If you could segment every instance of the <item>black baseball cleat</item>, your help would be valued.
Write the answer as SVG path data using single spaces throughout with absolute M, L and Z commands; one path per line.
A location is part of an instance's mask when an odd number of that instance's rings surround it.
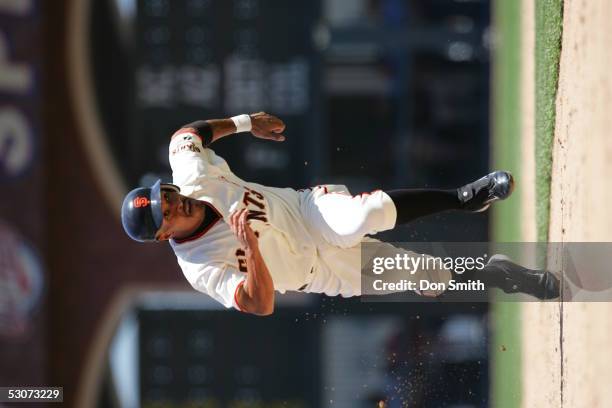
M 535 297 L 542 300 L 547 300 L 559 298 L 560 294 L 560 281 L 552 272 L 544 270 L 533 270 L 523 267 L 512 262 L 506 256 L 497 254 L 491 257 L 486 266 L 482 269 L 482 273 L 492 285 L 501 289 L 506 293 L 524 293 Z
M 512 174 L 506 171 L 495 171 L 475 181 L 457 189 L 458 197 L 462 205 L 462 209 L 474 212 L 481 212 L 486 210 L 494 201 L 507 199 L 510 196 L 514 188 L 514 180 Z

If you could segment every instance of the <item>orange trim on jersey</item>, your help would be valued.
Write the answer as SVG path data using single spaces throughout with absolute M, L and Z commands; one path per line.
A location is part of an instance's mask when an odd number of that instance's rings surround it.
M 172 239 L 177 244 L 181 244 L 187 242 L 193 241 L 198 239 L 205 235 L 213 226 L 217 224 L 217 222 L 223 218 L 218 210 L 213 206 L 209 203 L 203 201 L 205 205 L 213 210 L 217 214 L 218 218 L 215 220 L 202 231 L 196 235 L 180 239 Z
M 245 280 L 242 280 L 237 286 L 234 295 L 234 300 L 236 307 L 237 310 L 243 312 L 245 311 L 240 307 L 240 306 L 238 302 L 237 295 L 239 288 L 243 286 L 245 282 Z

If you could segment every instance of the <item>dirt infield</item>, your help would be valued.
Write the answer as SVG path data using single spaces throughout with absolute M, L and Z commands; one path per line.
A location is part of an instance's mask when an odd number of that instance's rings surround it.
M 550 215 L 549 242 L 561 242 L 612 241 L 612 213 L 607 209 L 612 198 L 611 183 L 608 178 L 612 171 L 612 138 L 608 133 L 612 126 L 612 81 L 609 73 L 612 66 L 612 31 L 609 26 L 612 19 L 612 3 L 608 0 L 564 0 L 563 33 L 556 111 Z M 612 303 L 525 304 L 523 308 L 523 388 L 522 407 L 612 407 L 612 379 L 609 374 L 612 364 Z M 522 88 L 525 95 L 533 95 L 534 83 L 528 78 L 523 81 Z M 533 107 L 523 103 L 524 115 L 533 120 Z M 533 146 L 533 134 L 527 129 L 524 135 L 528 149 L 530 136 Z M 523 58 L 533 58 L 533 48 L 523 50 Z M 526 226 L 526 239 L 531 238 L 531 227 Z M 527 7 L 537 0 L 524 0 Z M 527 13 L 523 16 L 532 22 L 533 16 Z

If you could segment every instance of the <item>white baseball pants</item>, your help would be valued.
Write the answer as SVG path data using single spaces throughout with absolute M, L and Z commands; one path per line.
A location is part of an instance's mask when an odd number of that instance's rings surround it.
M 378 190 L 353 196 L 344 185 L 325 185 L 316 187 L 312 190 L 303 192 L 302 213 L 310 233 L 317 243 L 318 256 L 315 277 L 306 290 L 307 292 L 324 293 L 330 296 L 341 295 L 345 297 L 362 295 L 361 252 L 360 242 L 380 242 L 365 236 L 394 228 L 397 214 L 395 204 L 385 192 Z M 449 270 L 419 271 L 411 277 L 416 280 L 423 279 L 440 282 L 448 282 L 451 277 L 450 271 Z M 417 254 L 399 249 L 389 244 L 381 242 L 380 252 L 391 255 L 401 252 L 409 252 L 415 257 Z M 421 294 L 428 296 L 437 296 L 441 292 L 430 291 Z M 406 276 L 386 276 L 392 280 L 398 280 Z M 364 276 L 364 283 L 370 286 L 370 277 Z

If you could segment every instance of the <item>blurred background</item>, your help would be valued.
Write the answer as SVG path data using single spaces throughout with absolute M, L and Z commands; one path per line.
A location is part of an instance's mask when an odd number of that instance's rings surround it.
M 346 184 L 353 192 L 410 187 L 458 187 L 490 170 L 490 85 L 493 36 L 491 3 L 486 0 L 143 0 L 0 0 L 0 181 L 5 199 L 0 204 L 0 385 L 63 385 L 66 406 L 90 407 L 373 407 L 385 400 L 388 407 L 489 407 L 489 312 L 487 303 L 363 303 L 359 300 L 302 295 L 279 295 L 274 317 L 261 318 L 223 310 L 207 297 L 190 289 L 168 245 L 139 245 L 125 236 L 118 217 L 123 194 L 158 177 L 171 180 L 166 151 L 170 135 L 184 123 L 266 110 L 287 123 L 287 142 L 277 145 L 242 134 L 219 141 L 212 147 L 242 179 L 274 186 L 301 188 L 323 183 Z M 441 214 L 377 236 L 396 241 L 488 241 L 488 214 Z

